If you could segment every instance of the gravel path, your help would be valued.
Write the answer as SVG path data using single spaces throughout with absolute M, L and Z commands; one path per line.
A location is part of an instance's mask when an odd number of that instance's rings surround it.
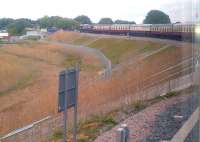
M 130 142 L 154 142 L 164 140 L 169 140 L 182 125 L 185 120 L 187 120 L 187 119 L 192 112 L 196 105 L 197 96 L 195 95 L 188 95 L 188 92 L 184 92 L 183 95 L 174 97 L 160 102 L 151 106 L 140 112 L 130 117 L 121 123 L 122 124 L 124 123 L 128 125 L 130 129 Z M 119 128 L 120 124 L 109 131 L 104 133 L 95 140 L 95 142 L 116 142 L 115 137 L 115 132 L 117 128 Z M 175 119 L 173 115 L 177 115 L 178 117 L 183 116 L 183 118 L 181 119 Z
M 186 97 L 186 100 L 181 100 L 183 99 L 178 100 L 177 103 L 170 106 L 163 112 L 158 115 L 153 125 L 151 130 L 151 134 L 147 137 L 146 136 L 145 141 L 152 142 L 156 142 L 162 140 L 171 140 L 172 138 L 175 134 L 188 119 L 198 106 L 198 96 L 195 94 L 191 94 L 191 95 Z
M 84 45 L 77 45 L 71 44 L 60 42 L 52 41 L 48 41 L 48 43 L 57 44 L 65 47 L 70 49 L 77 50 L 79 52 L 84 53 L 82 54 L 87 54 L 91 55 L 91 54 L 96 56 L 104 67 L 105 67 L 105 71 L 103 72 L 105 72 L 107 76 L 111 75 L 112 69 L 112 65 L 110 60 L 100 51 L 98 49 L 90 48 Z M 44 42 L 46 42 L 45 40 Z
M 186 139 L 185 142 L 199 142 L 199 121 L 192 130 Z

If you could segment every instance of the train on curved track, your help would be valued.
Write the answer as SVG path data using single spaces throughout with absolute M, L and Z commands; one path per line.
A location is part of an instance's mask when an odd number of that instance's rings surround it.
M 86 24 L 81 24 L 80 27 L 80 32 L 94 33 L 103 34 L 122 35 L 136 36 L 151 37 L 160 38 L 177 40 L 181 40 L 192 41 L 193 36 L 195 29 L 195 25 L 191 23 L 189 24 L 175 23 L 177 24 L 92 24 L 94 25 Z

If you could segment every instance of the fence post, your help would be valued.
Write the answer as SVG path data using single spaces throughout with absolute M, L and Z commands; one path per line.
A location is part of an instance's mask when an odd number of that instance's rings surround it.
M 116 142 L 125 142 L 125 133 L 124 128 L 118 128 L 116 132 Z
M 129 130 L 126 124 L 122 124 L 120 128 L 117 129 L 116 134 L 116 142 L 129 142 Z
M 48 141 L 52 140 L 51 139 L 52 133 L 52 125 L 53 121 L 50 119 L 48 122 Z
M 31 136 L 32 142 L 36 142 L 35 138 L 36 139 L 35 133 L 35 129 L 34 131 L 35 127 L 34 128 L 33 126 L 32 130 L 31 134 L 32 132 Z
M 121 128 L 123 128 L 125 132 L 125 142 L 129 142 L 129 129 L 127 125 L 128 124 L 123 124 L 122 123 Z

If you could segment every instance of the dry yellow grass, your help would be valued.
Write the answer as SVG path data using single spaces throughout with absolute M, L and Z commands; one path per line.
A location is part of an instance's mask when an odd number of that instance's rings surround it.
M 67 32 L 60 30 L 62 31 L 59 31 L 50 36 L 49 35 L 49 40 L 59 41 L 66 42 L 72 42 L 80 37 L 80 33 L 74 32 Z
M 171 70 L 160 75 L 153 79 L 149 82 L 143 82 L 143 80 L 156 73 L 177 64 L 179 62 L 192 56 L 192 46 L 191 45 L 187 46 L 177 47 L 172 47 L 172 49 L 166 50 L 158 54 L 153 55 L 148 58 L 144 60 L 139 62 L 139 66 L 133 65 L 135 66 L 125 66 L 121 71 L 114 74 L 111 79 L 104 81 L 100 81 L 86 89 L 81 92 L 80 100 L 85 100 L 80 102 L 80 113 L 85 117 L 94 113 L 107 112 L 120 107 L 129 102 L 133 99 L 132 101 L 137 99 L 141 99 L 140 96 L 136 96 L 136 92 L 143 89 L 147 83 L 150 83 L 158 81 L 174 73 L 174 71 L 180 71 L 184 68 L 179 67 L 178 69 Z M 84 109 L 88 112 L 81 113 Z M 130 99 L 128 100 L 124 99 L 127 97 Z M 179 76 L 183 75 L 180 72 Z M 173 79 L 172 77 L 168 79 Z
M 49 115 L 57 114 L 57 93 L 58 88 L 57 84 L 58 80 L 58 74 L 61 70 L 65 68 L 64 62 L 69 59 L 68 55 L 81 58 L 83 65 L 92 64 L 100 64 L 94 56 L 86 55 L 81 56 L 77 51 L 69 50 L 64 47 L 52 44 L 42 43 L 27 43 L 29 44 L 11 45 L 7 45 L 0 48 L 0 62 L 1 66 L 0 71 L 0 95 L 0 104 L 0 134 L 4 133 L 4 134 L 12 129 L 18 128 Z M 96 75 L 96 70 L 82 70 L 80 82 L 86 81 L 88 76 Z
M 67 53 L 77 55 L 82 59 L 84 63 L 94 65 L 99 63 L 95 57 L 91 55 L 80 55 L 79 52 L 67 49 L 57 45 L 40 43 L 37 43 L 30 46 L 26 45 L 16 45 L 0 48 L 0 57 L 2 57 L 1 62 L 0 77 L 9 82 L 6 84 L 15 84 L 18 77 L 22 77 L 27 73 L 31 73 L 32 69 L 38 71 L 39 75 L 33 80 L 31 85 L 12 91 L 5 95 L 0 96 L 0 133 L 3 134 L 13 129 L 25 126 L 26 125 L 49 115 L 59 115 L 57 112 L 58 74 L 64 67 L 63 62 L 66 58 Z M 109 80 L 101 80 L 92 85 L 85 88 L 80 91 L 79 100 L 79 118 L 87 118 L 91 115 L 103 112 L 108 112 L 121 106 L 131 100 L 124 100 L 125 96 L 130 96 L 133 100 L 139 97 L 134 94 L 137 90 L 141 79 L 141 75 L 145 78 L 153 73 L 164 69 L 162 65 L 166 65 L 165 68 L 191 55 L 191 47 L 181 47 L 169 52 L 163 52 L 151 57 L 144 61 L 141 61 L 142 67 L 142 72 L 140 72 L 136 66 L 132 66 L 125 68 L 120 73 L 114 74 Z M 95 72 L 84 70 L 80 72 L 80 86 L 86 84 L 87 82 L 95 73 Z M 16 74 L 12 75 L 12 74 L 16 69 Z M 5 64 L 3 70 L 2 68 L 2 64 Z M 9 75 L 12 77 L 6 80 Z M 8 70 L 9 74 L 5 74 Z M 4 72 L 4 77 L 1 73 Z M 5 83 L 3 87 L 6 87 Z
M 1 52 L 4 52 L 6 54 L 12 55 L 17 57 L 20 58 L 35 62 L 44 62 L 48 64 L 52 64 L 59 65 L 59 63 L 63 60 L 64 56 L 62 56 L 58 53 L 56 52 L 52 52 L 54 51 L 50 49 L 58 48 L 62 48 L 61 47 L 45 44 L 33 44 L 35 45 L 30 47 L 28 46 L 21 46 L 19 45 L 9 46 L 1 49 Z
M 32 64 L 25 60 L 21 59 L 18 57 L 11 55 L 6 54 L 3 52 L 2 51 L 1 53 L 2 49 L 0 49 L 0 66 L 1 64 L 0 71 L 0 79 L 1 77 L 0 86 L 0 95 L 2 95 L 14 89 L 18 86 L 21 86 L 29 81 L 34 74 L 36 70 L 34 70 L 34 68 Z

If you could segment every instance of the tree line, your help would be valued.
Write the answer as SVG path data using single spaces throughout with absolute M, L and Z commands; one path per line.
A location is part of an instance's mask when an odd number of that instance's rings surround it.
M 17 19 L 5 18 L 0 19 L 0 30 L 6 30 L 12 35 L 21 35 L 25 33 L 26 28 L 38 28 L 36 27 L 43 28 L 48 28 L 55 27 L 59 29 L 70 30 L 78 29 L 79 27 L 79 22 L 76 21 L 72 19 L 60 17 L 59 16 L 55 16 L 47 17 L 49 16 L 45 16 L 37 20 L 32 20 L 24 18 Z
M 21 35 L 25 33 L 25 29 L 28 28 L 38 28 L 36 27 L 45 28 L 55 27 L 59 29 L 69 30 L 73 30 L 78 29 L 80 24 L 91 24 L 93 23 L 89 17 L 84 15 L 80 15 L 73 19 L 60 17 L 58 16 L 54 16 L 48 17 L 50 16 L 45 16 L 36 20 L 27 19 L 27 18 L 14 19 L 8 18 L 4 18 L 0 19 L 0 30 L 6 30 L 12 35 Z M 143 23 L 146 24 L 164 24 L 171 23 L 169 16 L 163 12 L 158 10 L 151 10 L 147 15 L 144 20 Z M 101 18 L 98 23 L 101 24 L 136 24 L 134 21 L 120 20 L 121 19 L 114 21 L 110 18 Z

